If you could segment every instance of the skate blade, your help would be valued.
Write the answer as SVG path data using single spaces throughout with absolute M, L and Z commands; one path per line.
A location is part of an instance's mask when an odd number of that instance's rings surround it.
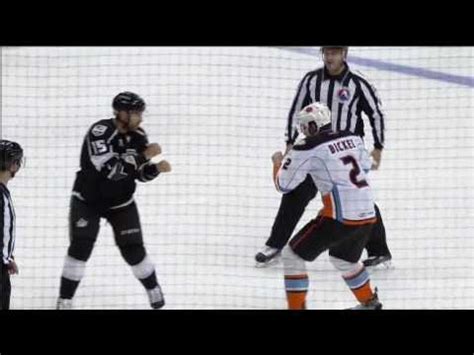
M 394 264 L 390 261 L 385 261 L 376 265 L 368 266 L 366 266 L 367 271 L 368 270 L 373 270 L 371 271 L 378 270 L 388 270 L 395 269 L 395 268 Z

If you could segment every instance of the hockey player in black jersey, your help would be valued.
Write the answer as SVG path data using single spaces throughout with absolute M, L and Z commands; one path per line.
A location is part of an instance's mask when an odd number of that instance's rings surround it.
M 147 254 L 144 246 L 138 210 L 133 197 L 136 187 L 136 180 L 147 182 L 156 178 L 159 174 L 171 171 L 171 166 L 165 159 L 155 164 L 150 160 L 161 153 L 161 147 L 156 143 L 149 143 L 146 133 L 140 126 L 146 102 L 139 96 L 131 92 L 123 92 L 114 97 L 112 105 L 116 117 L 98 121 L 92 125 L 85 136 L 80 159 L 80 167 L 75 180 L 71 199 L 69 221 L 70 243 L 64 263 L 60 285 L 60 293 L 57 304 L 57 309 L 71 309 L 74 295 L 85 272 L 86 263 L 90 256 L 99 232 L 99 223 L 101 218 L 105 218 L 112 226 L 116 243 L 125 261 L 131 266 L 133 274 L 142 284 L 146 290 L 152 308 L 157 309 L 163 307 L 165 303 L 163 294 L 156 275 L 154 266 Z

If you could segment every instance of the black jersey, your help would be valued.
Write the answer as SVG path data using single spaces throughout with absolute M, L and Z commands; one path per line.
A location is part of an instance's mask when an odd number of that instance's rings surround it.
M 147 135 L 142 128 L 125 133 L 120 133 L 115 124 L 115 118 L 98 121 L 92 125 L 85 137 L 82 147 L 80 163 L 81 169 L 77 173 L 72 194 L 90 204 L 93 204 L 102 209 L 112 208 L 131 203 L 136 187 L 136 179 L 144 182 L 154 179 L 159 173 L 155 164 L 151 164 L 149 160 L 143 154 L 148 144 Z
M 8 188 L 4 184 L 0 183 L 0 254 L 2 259 L 0 264 L 9 264 L 13 259 L 13 253 L 15 245 L 15 213 L 12 202 L 10 194 Z

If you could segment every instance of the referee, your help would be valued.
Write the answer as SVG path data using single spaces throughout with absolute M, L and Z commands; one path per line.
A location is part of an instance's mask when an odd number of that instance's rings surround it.
M 12 179 L 19 170 L 22 164 L 23 158 L 23 151 L 21 147 L 18 143 L 6 140 L 0 140 L 0 211 L 1 215 L 0 222 L 0 247 L 1 265 L 0 288 L 0 310 L 8 310 L 10 305 L 11 284 L 10 279 L 10 274 L 18 274 L 18 268 L 14 260 L 13 255 L 15 244 L 15 214 L 11 198 L 10 193 L 7 187 L 8 182 Z
M 298 136 L 295 115 L 312 102 L 320 102 L 325 104 L 330 108 L 332 115 L 332 127 L 334 131 L 349 131 L 364 138 L 364 123 L 362 117 L 362 112 L 368 116 L 372 130 L 374 148 L 371 153 L 373 160 L 373 171 L 379 167 L 384 146 L 384 115 L 381 105 L 381 101 L 374 86 L 360 73 L 351 69 L 347 62 L 348 47 L 342 46 L 327 46 L 321 48 L 324 66 L 306 74 L 301 81 L 289 113 L 285 136 L 286 136 L 287 151 L 292 148 Z M 264 247 L 256 256 L 256 261 L 261 265 L 267 264 L 277 256 L 288 241 L 309 202 L 317 195 L 317 189 L 312 180 L 308 175 L 305 181 L 290 193 L 283 195 L 279 209 L 272 228 L 271 234 Z M 369 242 L 366 246 L 368 257 L 364 262 L 365 266 L 372 266 L 391 261 L 391 254 L 387 245 L 384 225 L 377 205 L 375 205 L 378 223 L 374 226 Z

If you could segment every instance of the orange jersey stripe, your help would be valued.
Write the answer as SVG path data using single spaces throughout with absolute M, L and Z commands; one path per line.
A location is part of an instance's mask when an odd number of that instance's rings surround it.
M 333 219 L 335 219 L 335 217 L 333 213 L 333 205 L 332 201 L 331 194 L 327 194 L 323 196 L 322 195 L 323 208 L 320 213 L 322 216 L 327 217 Z

